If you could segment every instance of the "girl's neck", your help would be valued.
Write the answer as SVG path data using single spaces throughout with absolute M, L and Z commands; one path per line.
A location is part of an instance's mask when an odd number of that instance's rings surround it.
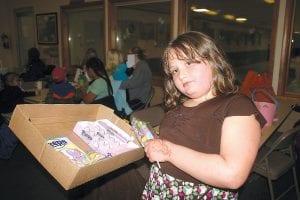
M 206 95 L 206 96 L 199 98 L 194 99 L 190 99 L 184 102 L 183 105 L 187 107 L 194 107 L 213 98 L 216 96 L 210 95 Z

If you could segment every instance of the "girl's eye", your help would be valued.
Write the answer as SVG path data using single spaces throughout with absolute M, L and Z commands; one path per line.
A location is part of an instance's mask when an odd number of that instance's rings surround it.
M 172 69 L 171 71 L 170 69 L 171 75 L 173 75 L 175 74 L 179 71 L 176 69 Z
M 186 65 L 191 65 L 193 63 L 190 61 L 186 61 Z

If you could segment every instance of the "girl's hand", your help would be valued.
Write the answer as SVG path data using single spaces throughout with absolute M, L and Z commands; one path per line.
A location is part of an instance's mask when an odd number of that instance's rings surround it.
M 148 141 L 146 146 L 144 150 L 150 162 L 156 162 L 154 161 L 163 162 L 168 161 L 171 154 L 171 150 L 170 148 L 172 144 L 171 142 L 165 140 L 159 139 L 153 139 L 149 141 Z

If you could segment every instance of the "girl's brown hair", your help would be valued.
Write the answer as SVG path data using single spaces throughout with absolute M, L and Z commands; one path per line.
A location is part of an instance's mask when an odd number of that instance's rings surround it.
M 213 79 L 213 94 L 216 96 L 232 94 L 237 92 L 238 88 L 235 84 L 235 76 L 232 69 L 231 65 L 227 62 L 225 54 L 222 49 L 217 46 L 213 39 L 206 35 L 200 32 L 191 31 L 180 35 L 174 40 L 170 42 L 164 52 L 163 58 L 165 75 L 165 88 L 166 96 L 165 94 L 166 105 L 169 109 L 174 107 L 188 99 L 188 97 L 182 94 L 175 86 L 172 75 L 169 69 L 169 63 L 170 59 L 176 58 L 190 62 L 198 63 L 201 62 L 206 62 L 210 65 L 212 69 Z

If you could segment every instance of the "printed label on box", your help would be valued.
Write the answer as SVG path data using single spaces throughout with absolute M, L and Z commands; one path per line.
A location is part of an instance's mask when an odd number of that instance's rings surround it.
M 63 153 L 65 155 L 73 162 L 77 165 L 81 167 L 83 166 L 92 164 L 101 159 L 104 159 L 105 157 L 95 152 L 87 152 L 87 153 L 82 150 L 72 142 L 66 137 L 56 137 L 54 138 L 49 138 L 47 141 L 48 144 L 58 151 Z

